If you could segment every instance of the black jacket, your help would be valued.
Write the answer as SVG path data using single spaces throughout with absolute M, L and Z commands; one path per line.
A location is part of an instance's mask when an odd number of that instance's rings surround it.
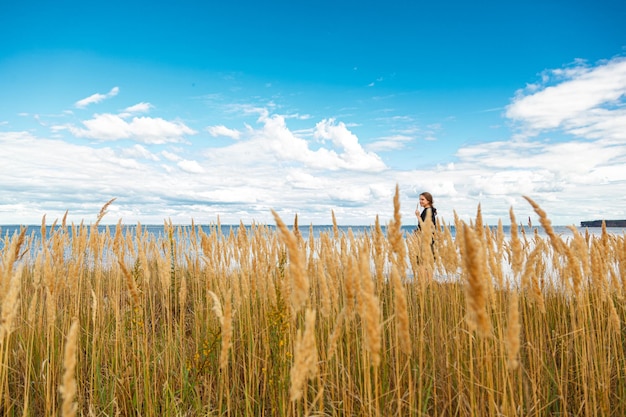
M 420 213 L 420 217 L 423 223 L 424 222 L 425 222 L 427 217 L 427 213 L 429 210 L 431 214 L 431 218 L 433 226 L 437 225 L 436 224 L 436 217 L 437 209 L 433 207 L 428 207 L 430 208 L 426 208 Z M 418 224 L 418 229 L 422 228 L 421 227 L 419 223 Z

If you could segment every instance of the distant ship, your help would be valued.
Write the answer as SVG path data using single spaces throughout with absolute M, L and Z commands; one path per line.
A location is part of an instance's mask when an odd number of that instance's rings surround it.
M 606 225 L 606 227 L 626 227 L 626 220 L 595 220 L 591 221 L 581 221 L 581 227 L 602 227 L 602 226 L 603 221 Z

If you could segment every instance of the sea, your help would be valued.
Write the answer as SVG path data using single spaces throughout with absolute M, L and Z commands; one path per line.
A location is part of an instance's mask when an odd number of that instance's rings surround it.
M 31 243 L 41 241 L 41 225 L 0 225 L 0 251 L 8 243 L 13 235 L 19 234 L 22 227 L 27 227 L 26 238 Z M 298 230 L 304 239 L 308 239 L 311 232 L 317 239 L 323 232 L 333 236 L 333 225 L 316 225 L 312 226 L 299 226 Z M 201 225 L 195 224 L 196 231 L 200 227 L 207 235 L 219 229 L 222 235 L 227 236 L 231 233 L 238 234 L 241 225 L 219 225 L 213 224 Z M 338 233 L 347 235 L 351 232 L 355 236 L 363 234 L 371 234 L 374 229 L 374 225 L 353 225 L 349 226 L 338 226 Z M 164 225 L 141 225 L 141 231 L 153 235 L 156 240 L 167 237 L 167 232 Z M 522 227 L 529 239 L 536 233 L 540 236 L 547 237 L 544 229 L 540 226 L 519 225 L 517 230 L 521 238 Z M 573 231 L 568 226 L 552 226 L 555 233 L 566 240 L 574 235 Z M 603 231 L 600 227 L 576 227 L 577 231 L 584 235 L 588 234 L 599 237 Z M 609 234 L 623 236 L 626 232 L 625 228 L 614 227 L 605 229 Z M 103 233 L 108 229 L 111 233 L 115 233 L 116 225 L 99 225 L 98 230 Z M 121 225 L 124 232 L 136 233 L 137 225 Z M 511 225 L 503 225 L 503 231 L 505 239 L 510 238 Z M 402 229 L 403 233 L 410 234 L 415 230 L 415 226 L 403 225 Z M 192 225 L 172 225 L 176 228 L 180 227 L 189 231 Z M 50 237 L 52 225 L 47 225 L 45 234 Z M 453 225 L 449 227 L 453 237 L 457 234 Z M 244 225 L 246 232 L 250 232 L 252 226 Z M 495 233 L 498 227 L 486 225 Z M 382 232 L 386 235 L 386 226 L 381 225 Z M 275 229 L 275 225 L 268 225 L 269 230 Z M 293 231 L 293 226 L 288 227 Z M 67 226 L 70 230 L 73 226 Z M 87 225 L 88 230 L 91 225 Z M 56 228 L 62 227 L 57 225 Z

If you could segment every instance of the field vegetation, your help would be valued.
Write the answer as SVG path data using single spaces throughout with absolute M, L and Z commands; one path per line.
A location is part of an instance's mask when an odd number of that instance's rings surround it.
M 296 220 L 289 226 L 274 212 L 275 226 L 257 225 L 226 232 L 218 222 L 208 233 L 196 226 L 174 226 L 166 221 L 164 236 L 149 234 L 139 224 L 131 234 L 120 224 L 98 231 L 109 202 L 93 224 L 67 225 L 64 219 L 48 228 L 43 220 L 41 240 L 22 233 L 4 237 L 0 269 L 0 416 L 597 416 L 626 416 L 625 308 L 626 236 L 580 234 L 573 228 L 573 237 L 565 239 L 555 234 L 546 213 L 529 197 L 545 233 L 520 234 L 512 208 L 510 214 L 511 234 L 505 237 L 501 223 L 493 228 L 484 226 L 479 205 L 474 221 L 422 225 L 420 234 L 402 234 L 398 190 L 384 228 L 378 218 L 366 234 L 340 233 L 333 213 L 333 230 L 304 238 Z

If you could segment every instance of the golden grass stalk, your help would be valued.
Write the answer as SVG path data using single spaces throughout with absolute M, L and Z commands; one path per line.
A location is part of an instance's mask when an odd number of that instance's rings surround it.
M 308 278 L 305 271 L 303 256 L 299 248 L 297 239 L 293 233 L 289 231 L 287 227 L 276 212 L 271 210 L 280 233 L 280 238 L 283 243 L 287 247 L 289 259 L 289 269 L 291 281 L 291 302 L 294 315 L 303 307 L 307 300 L 310 286 Z
M 523 251 L 521 242 L 518 235 L 518 227 L 512 206 L 509 211 L 510 223 L 510 235 L 511 257 L 511 267 L 515 277 L 518 277 L 521 273 L 522 269 L 523 257 Z
M 521 326 L 519 314 L 518 297 L 517 292 L 512 292 L 510 296 L 508 314 L 508 325 L 506 333 L 507 359 L 507 365 L 510 370 L 514 370 L 518 368 L 519 364 L 519 359 L 518 357 L 520 348 Z
M 232 302 L 232 298 L 229 293 L 226 298 L 223 312 L 222 329 L 222 341 L 220 355 L 220 369 L 225 370 L 228 364 L 229 352 L 231 347 L 231 343 L 233 328 L 232 324 L 233 318 Z
M 531 205 L 536 213 L 539 215 L 540 223 L 548 236 L 553 247 L 557 253 L 563 254 L 566 258 L 568 267 L 567 270 L 571 274 L 573 291 L 576 295 L 580 295 L 580 289 L 582 282 L 582 275 L 578 260 L 567 245 L 563 241 L 554 231 L 550 221 L 547 216 L 546 212 L 533 200 L 529 197 L 523 196 Z
M 213 291 L 207 291 L 213 301 L 213 305 L 212 309 L 218 318 L 221 327 L 222 339 L 219 364 L 222 370 L 226 368 L 228 364 L 229 351 L 231 347 L 232 333 L 232 321 L 233 317 L 232 304 L 232 298 L 230 292 L 226 297 L 226 301 L 223 309 L 218 296 Z
M 315 333 L 315 323 L 316 319 L 315 310 L 307 309 L 305 315 L 305 323 L 304 332 L 298 329 L 295 342 L 294 361 L 290 371 L 290 397 L 291 401 L 296 401 L 302 398 L 307 379 L 312 379 L 317 375 L 318 369 L 318 360 Z
M 485 230 L 483 222 L 482 211 L 481 204 L 479 203 L 477 207 L 477 210 L 475 223 L 474 228 L 478 234 L 479 238 L 482 238 L 483 234 Z
M 563 242 L 559 236 L 555 233 L 550 221 L 547 216 L 547 214 L 534 200 L 527 196 L 523 196 L 530 204 L 533 208 L 536 213 L 539 217 L 540 223 L 544 229 L 550 240 L 554 248 L 557 252 L 561 252 L 564 246 Z
M 77 409 L 77 404 L 75 401 L 77 390 L 77 384 L 75 371 L 77 360 L 78 333 L 79 325 L 78 318 L 74 318 L 66 338 L 66 343 L 64 353 L 64 359 L 63 363 L 64 369 L 64 373 L 62 379 L 62 384 L 58 389 L 63 398 L 62 409 L 62 417 L 72 417 L 76 415 Z
M 327 352 L 327 360 L 330 360 L 334 355 L 336 351 L 339 338 L 341 337 L 343 330 L 343 324 L 345 319 L 346 313 L 346 308 L 344 307 L 341 311 L 337 317 L 331 334 L 329 338 Z
M 398 266 L 398 269 L 403 276 L 406 269 L 406 250 L 405 243 L 402 236 L 401 223 L 400 200 L 399 185 L 396 186 L 393 202 L 394 210 L 393 220 L 390 223 L 387 230 L 388 236 L 388 240 L 390 243 L 392 250 L 390 253 L 390 261 Z M 392 257 L 392 253 L 396 255 Z
M 135 307 L 140 307 L 141 303 L 140 293 L 134 278 L 132 274 L 128 270 L 125 265 L 123 261 L 118 256 L 118 264 L 120 267 L 125 278 L 126 284 L 132 300 Z
M 476 234 L 471 227 L 464 225 L 462 230 L 465 254 L 466 288 L 467 319 L 470 329 L 474 330 L 478 330 L 479 334 L 485 336 L 490 334 L 491 326 L 486 310 L 487 302 L 487 289 L 486 287 L 488 280 L 485 269 L 485 261 L 483 247 Z
M 391 276 L 394 291 L 395 311 L 395 318 L 399 336 L 399 344 L 401 349 L 405 354 L 410 355 L 412 350 L 412 346 L 409 329 L 410 327 L 410 323 L 406 290 L 402 284 L 396 265 L 392 265 Z
M 360 289 L 360 301 L 359 305 L 360 309 L 359 313 L 361 317 L 363 325 L 363 331 L 366 349 L 370 352 L 372 363 L 374 367 L 379 367 L 381 359 L 381 337 L 382 331 L 380 321 L 380 306 L 378 298 L 375 293 L 374 286 L 369 266 L 369 257 L 366 256 L 366 251 L 361 248 L 361 256 L 359 257 Z
M 0 306 L 1 311 L 0 322 L 0 345 L 1 347 L 5 339 L 12 332 L 14 319 L 17 315 L 19 304 L 19 296 L 21 285 L 22 268 L 21 264 L 15 274 L 13 274 L 9 283 L 9 288 Z
M 223 312 L 221 303 L 218 296 L 213 292 L 212 291 L 208 291 L 208 295 L 209 294 L 213 301 L 213 305 L 212 309 L 216 315 L 219 321 L 221 326 L 224 326 L 224 314 Z
M 97 217 L 97 219 L 94 225 L 95 229 L 97 227 L 103 218 L 107 213 L 107 210 L 110 205 L 116 200 L 116 198 L 112 198 L 112 199 L 105 203 L 102 207 Z
M 294 219 L 293 229 L 293 233 L 296 238 L 296 239 L 299 243 L 302 239 L 302 235 L 299 229 L 298 222 L 298 216 L 296 212 Z
M 6 290 L 12 278 L 12 273 L 15 261 L 20 257 L 20 251 L 25 240 L 25 236 L 27 228 L 22 227 L 19 234 L 12 237 L 9 246 L 5 251 L 4 256 L 0 265 L 0 299 L 4 299 Z

